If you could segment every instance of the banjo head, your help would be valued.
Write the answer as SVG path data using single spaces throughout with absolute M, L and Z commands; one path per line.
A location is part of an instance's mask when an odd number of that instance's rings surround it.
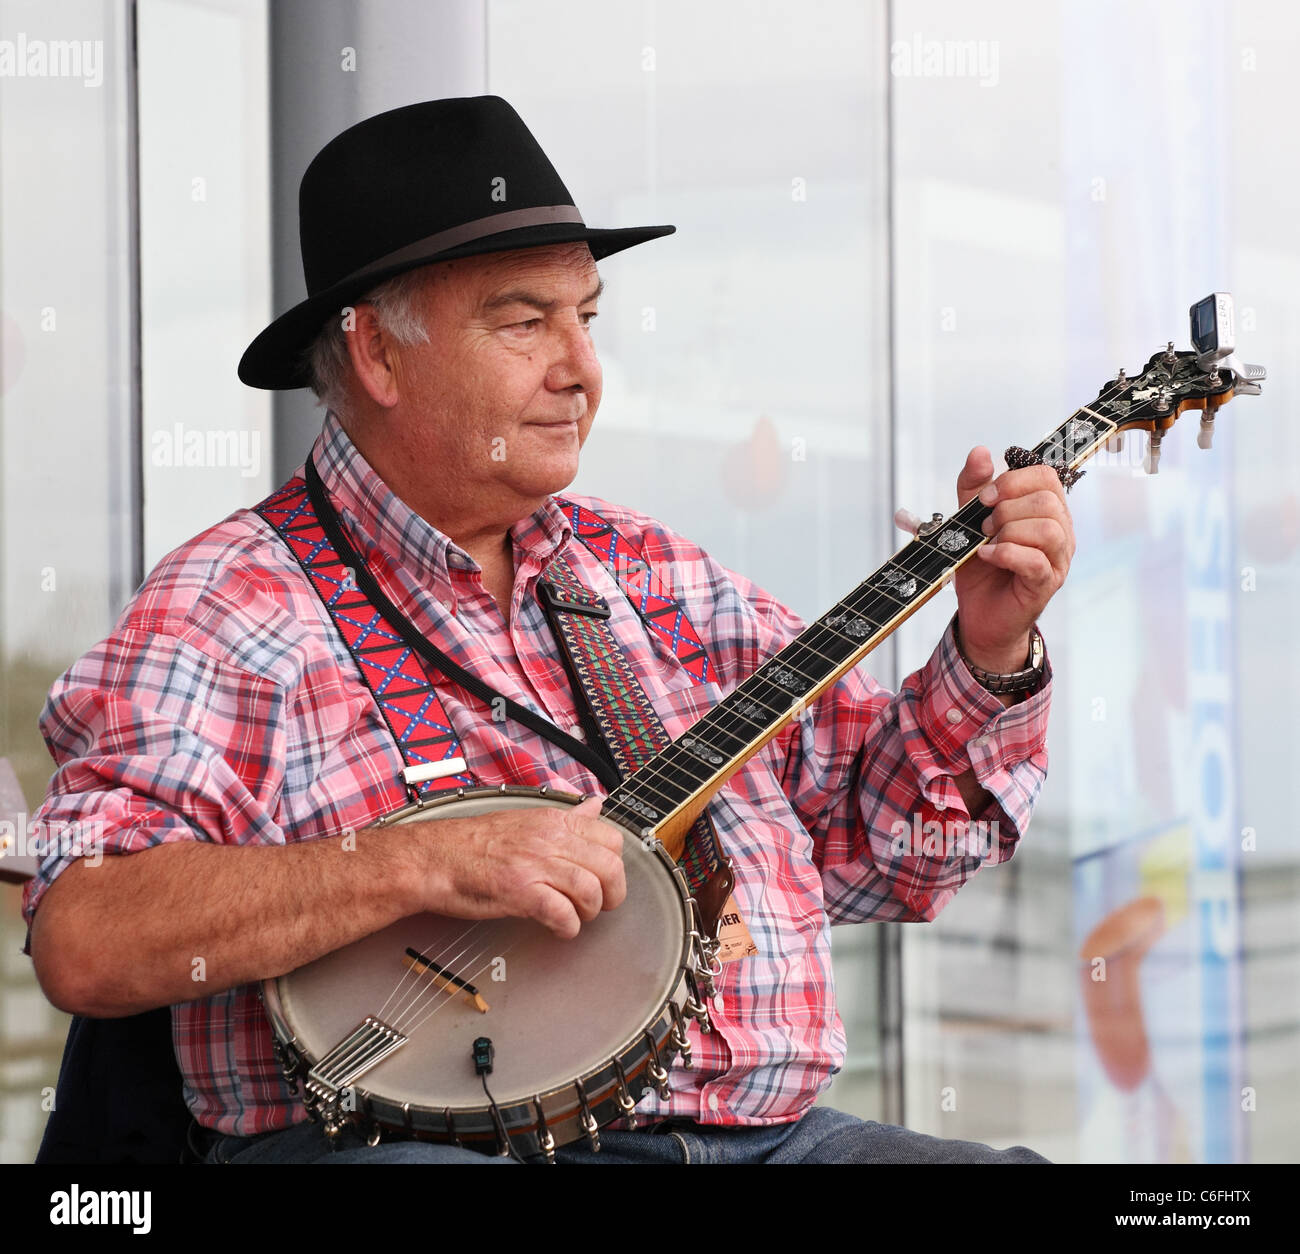
M 619 1081 L 617 1059 L 628 1078 L 644 1069 L 651 1053 L 646 1037 L 663 1046 L 673 1022 L 669 1003 L 684 1001 L 683 983 L 691 953 L 691 906 L 684 879 L 660 845 L 623 828 L 627 896 L 623 904 L 582 925 L 577 938 L 564 941 L 531 919 L 466 920 L 423 913 L 403 919 L 263 986 L 264 1001 L 277 1036 L 308 1079 L 321 1060 L 340 1059 L 339 1047 L 371 1016 L 406 1039 L 343 1088 L 357 1095 L 372 1121 L 440 1139 L 496 1135 L 495 1118 L 472 1058 L 475 1040 L 490 1038 L 495 1055 L 487 1086 L 508 1128 L 537 1126 L 539 1103 L 558 1144 L 579 1134 L 580 1093 L 596 1104 Z M 583 798 L 541 790 L 501 788 L 458 791 L 405 807 L 375 824 L 382 827 L 432 819 L 472 817 L 497 810 L 576 805 Z

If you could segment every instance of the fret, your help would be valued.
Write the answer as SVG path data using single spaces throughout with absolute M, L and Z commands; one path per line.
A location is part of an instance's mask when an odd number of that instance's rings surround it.
M 739 751 L 750 742 L 755 731 L 761 731 L 769 725 L 773 716 L 771 712 L 760 718 L 756 714 L 747 718 L 736 708 L 744 702 L 735 702 L 733 694 L 711 710 L 691 728 L 691 733 L 719 752 L 729 756 Z M 735 730 L 725 724 L 724 719 L 736 719 L 744 724 Z
M 898 606 L 903 607 L 916 599 L 925 586 L 925 581 L 902 566 L 891 561 L 882 566 L 868 581 L 872 590 L 887 598 Z
M 766 730 L 777 717 L 778 712 L 760 704 L 737 690 L 712 710 L 695 726 L 700 727 L 704 721 L 708 720 L 710 734 L 718 733 L 737 742 L 737 752 Z
M 719 767 L 723 766 L 730 755 L 716 747 L 705 734 L 706 729 L 702 728 L 701 724 L 697 724 L 689 732 L 678 739 L 675 744 L 681 751 L 680 755 L 696 760 L 708 771 L 707 779 Z
M 1035 448 L 1046 464 L 1054 466 L 1069 466 L 1092 452 L 1092 445 L 1106 439 L 1118 429 L 1116 425 L 1093 411 L 1081 408 L 1073 414 Z
M 893 619 L 899 612 L 901 605 L 878 590 L 864 585 L 854 592 L 846 601 L 855 611 L 883 625 Z
M 654 824 L 690 797 L 698 789 L 699 783 L 676 784 L 671 775 L 666 773 L 665 755 L 661 754 L 645 764 L 611 793 L 604 809 L 618 812 L 632 819 L 635 825 Z
M 860 648 L 874 633 L 875 629 L 865 617 L 844 613 L 840 618 L 852 630 L 840 631 L 822 619 L 815 622 L 801 638 L 822 662 L 824 670 L 832 669 Z
M 781 654 L 767 663 L 742 684 L 745 694 L 758 700 L 781 715 L 812 689 L 813 682 L 797 673 L 790 665 L 781 665 Z
M 774 661 L 783 661 L 787 668 L 808 679 L 808 683 L 798 695 L 804 695 L 861 646 L 859 642 L 851 642 L 827 629 L 814 624 L 781 652 Z
M 985 538 L 978 525 L 984 520 L 971 515 L 969 519 L 963 516 L 963 510 L 959 509 L 945 520 L 942 526 L 935 532 L 925 537 L 918 537 L 914 543 L 942 555 L 949 565 L 959 560 Z M 982 507 L 987 513 L 991 513 L 990 507 Z M 973 501 L 978 502 L 977 496 Z
M 680 747 L 681 741 L 675 741 L 660 754 L 661 772 L 666 770 L 689 776 L 698 784 L 706 782 L 715 772 L 701 756 L 691 753 Z M 687 791 L 694 791 L 693 787 Z
M 912 577 L 920 580 L 923 586 L 920 590 L 922 594 L 932 585 L 943 577 L 953 565 L 953 559 L 947 553 L 923 539 L 916 539 L 909 543 L 895 558 L 891 565 L 902 569 Z M 963 546 L 963 551 L 969 551 L 969 542 Z
M 830 612 L 818 620 L 818 625 L 853 649 L 860 647 L 884 625 L 859 609 L 848 605 L 847 600 L 841 602 Z

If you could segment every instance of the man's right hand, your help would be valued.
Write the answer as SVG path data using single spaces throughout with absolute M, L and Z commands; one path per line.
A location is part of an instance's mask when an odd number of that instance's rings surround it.
M 545 807 L 503 810 L 464 819 L 434 819 L 412 824 L 423 855 L 416 869 L 424 878 L 420 910 L 467 919 L 530 917 L 565 939 L 576 937 L 582 924 L 621 904 L 626 895 L 621 829 L 599 818 L 600 800 L 592 797 L 575 807 Z

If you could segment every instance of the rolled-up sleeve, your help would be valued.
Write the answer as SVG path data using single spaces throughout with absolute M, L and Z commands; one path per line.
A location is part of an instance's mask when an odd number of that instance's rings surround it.
M 284 836 L 273 819 L 284 774 L 282 694 L 276 685 L 185 638 L 192 629 L 184 623 L 124 626 L 91 650 L 55 683 L 41 713 L 40 728 L 57 768 L 29 828 L 39 871 L 24 891 L 23 912 L 29 927 L 45 891 L 75 860 L 132 854 L 170 841 L 201 840 L 224 844 L 283 843 Z
M 783 780 L 785 791 L 814 838 L 828 913 L 834 923 L 868 919 L 930 920 L 980 867 L 1009 860 L 1026 830 L 1047 772 L 1046 730 L 1051 694 L 1050 661 L 1039 691 L 1009 708 L 976 682 L 959 654 L 951 622 L 926 664 L 905 679 L 896 695 L 883 688 L 859 667 L 833 686 L 787 736 Z M 992 799 L 980 814 L 970 815 L 955 779 L 969 770 Z
M 1047 728 L 1052 688 L 1050 658 L 1038 690 L 1009 707 L 975 680 L 957 648 L 954 615 L 925 665 L 904 679 L 897 694 L 880 685 L 862 665 L 850 670 L 764 747 L 760 760 L 770 769 L 784 802 L 766 811 L 773 822 L 800 823 L 812 839 L 811 853 L 821 879 L 824 907 L 832 922 L 931 920 L 980 867 L 1008 861 L 1026 832 L 1048 771 Z M 659 525 L 649 550 L 672 574 L 672 584 L 689 608 L 692 620 L 706 625 L 705 643 L 724 695 L 806 629 L 803 621 L 772 595 Z M 956 779 L 969 771 L 991 798 L 979 814 L 969 815 Z M 751 800 L 763 803 L 762 788 L 755 783 Z

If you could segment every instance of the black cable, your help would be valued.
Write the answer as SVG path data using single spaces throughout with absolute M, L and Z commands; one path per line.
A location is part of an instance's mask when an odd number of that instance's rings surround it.
M 487 1087 L 486 1080 L 486 1072 L 480 1075 L 484 1091 L 492 1108 L 497 1112 L 496 1121 L 503 1132 L 504 1140 L 509 1156 L 522 1165 L 528 1165 L 514 1148 L 509 1136 L 504 1130 L 504 1124 L 500 1121 L 499 1108 Z

